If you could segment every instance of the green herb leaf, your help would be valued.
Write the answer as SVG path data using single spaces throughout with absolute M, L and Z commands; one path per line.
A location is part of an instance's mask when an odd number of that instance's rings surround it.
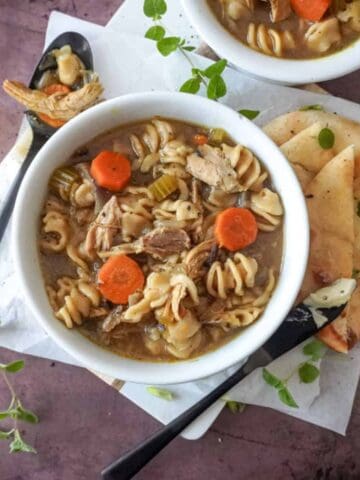
M 37 453 L 35 449 L 24 441 L 21 436 L 19 431 L 16 429 L 14 432 L 14 438 L 10 444 L 9 446 L 10 448 L 10 453 L 23 452 L 33 453 Z
M 322 105 L 318 104 L 313 104 L 315 105 L 306 105 L 299 108 L 299 111 L 307 111 L 312 110 L 323 111 L 324 109 Z
M 183 50 L 190 52 L 194 51 L 196 48 L 197 47 L 191 46 L 185 46 L 184 45 Z
M 155 20 L 157 20 L 161 18 L 161 16 L 165 14 L 167 10 L 167 6 L 165 0 L 145 0 L 144 3 L 143 9 L 144 13 L 147 17 L 152 18 Z
M 168 390 L 159 388 L 154 386 L 150 386 L 146 387 L 146 389 L 151 395 L 170 401 L 174 399 L 173 393 Z
M 159 51 L 163 56 L 167 56 L 176 51 L 179 45 L 181 39 L 178 37 L 166 37 L 157 42 L 157 47 Z
M 15 373 L 23 369 L 24 365 L 25 364 L 23 360 L 17 360 L 6 365 L 2 365 L 1 368 L 5 370 L 6 372 L 11 373 Z
M 246 406 L 246 405 L 240 402 L 229 400 L 230 401 L 226 401 L 226 407 L 233 413 L 241 413 L 245 410 Z
M 282 403 L 293 408 L 298 408 L 298 406 L 295 400 L 288 389 L 285 387 L 283 388 L 281 388 L 278 392 L 279 399 L 280 399 Z
M 304 383 L 311 383 L 315 381 L 319 376 L 320 374 L 320 370 L 314 365 L 308 362 L 307 362 L 300 366 L 298 372 L 300 380 Z
M 209 85 L 208 83 L 207 94 L 208 98 L 215 100 L 216 100 L 226 95 L 227 91 L 227 88 L 225 83 L 223 79 L 220 75 L 214 75 L 210 80 Z
M 260 111 L 245 109 L 241 109 L 243 110 L 239 110 L 238 114 L 239 113 L 244 116 L 250 120 L 254 120 L 260 113 Z
M 199 77 L 195 77 L 188 80 L 181 86 L 180 91 L 181 92 L 195 94 L 199 91 L 200 87 L 201 81 Z
M 203 73 L 206 77 L 210 79 L 217 75 L 221 75 L 226 67 L 227 65 L 227 60 L 223 59 L 220 60 L 214 63 L 204 70 Z
M 313 361 L 316 361 L 323 357 L 327 349 L 326 348 L 324 344 L 318 340 L 314 339 L 303 347 L 303 354 L 311 357 Z
M 25 421 L 29 423 L 33 423 L 34 424 L 39 422 L 37 415 L 32 412 L 28 410 L 27 410 L 20 405 L 20 406 L 17 407 L 17 418 L 20 420 Z
M 145 34 L 145 38 L 156 41 L 158 41 L 164 38 L 165 34 L 166 33 L 164 28 L 161 26 L 153 26 L 149 28 Z
M 13 429 L 9 431 L 1 431 L 0 429 L 0 440 L 3 439 L 7 439 L 13 434 L 14 430 Z
M 283 381 L 274 375 L 265 368 L 263 368 L 262 375 L 265 382 L 269 385 L 279 390 L 280 389 L 285 388 Z
M 0 420 L 2 420 L 11 416 L 10 411 L 11 410 L 6 410 L 8 411 L 0 411 Z
M 320 145 L 323 149 L 328 149 L 332 148 L 335 142 L 335 136 L 332 130 L 326 127 L 321 130 L 318 136 L 318 140 Z

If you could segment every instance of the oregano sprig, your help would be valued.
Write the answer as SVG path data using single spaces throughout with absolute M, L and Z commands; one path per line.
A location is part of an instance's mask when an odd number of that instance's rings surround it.
M 34 424 L 38 422 L 38 417 L 31 411 L 24 408 L 11 383 L 8 377 L 8 374 L 15 374 L 24 368 L 24 361 L 19 360 L 6 364 L 0 364 L 0 372 L 11 394 L 11 400 L 7 410 L 0 411 L 0 421 L 7 420 L 12 420 L 12 428 L 8 430 L 4 430 L 0 429 L 0 440 L 10 440 L 9 449 L 10 453 L 22 452 L 37 453 L 33 447 L 25 442 L 21 435 L 18 425 L 18 421 L 22 421 Z
M 203 70 L 196 67 L 188 54 L 196 48 L 187 44 L 186 40 L 178 36 L 167 35 L 167 29 L 161 21 L 167 10 L 167 5 L 165 0 L 145 0 L 143 10 L 145 15 L 153 20 L 154 25 L 149 28 L 145 34 L 145 38 L 149 39 L 156 42 L 158 51 L 165 57 L 178 50 L 186 59 L 190 65 L 191 69 L 191 77 L 183 83 L 179 90 L 182 92 L 193 94 L 199 93 L 201 86 L 205 87 L 208 98 L 216 100 L 225 96 L 227 92 L 226 84 L 222 75 L 227 65 L 227 60 L 223 59 L 219 60 Z
M 320 370 L 314 363 L 322 358 L 326 352 L 326 348 L 323 343 L 315 339 L 303 347 L 303 354 L 308 357 L 309 357 L 307 361 L 300 363 L 294 371 L 285 379 L 281 379 L 276 376 L 267 369 L 263 369 L 262 375 L 265 382 L 278 391 L 278 396 L 282 403 L 293 408 L 299 408 L 287 385 L 289 380 L 297 373 L 301 382 L 308 384 L 313 383 L 320 375 Z

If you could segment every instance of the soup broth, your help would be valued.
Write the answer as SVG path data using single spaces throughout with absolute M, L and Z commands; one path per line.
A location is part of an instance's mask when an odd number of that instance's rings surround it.
M 273 21 L 275 16 L 272 6 L 272 2 L 259 0 L 208 0 L 209 5 L 220 22 L 228 30 L 239 40 L 253 49 L 267 55 L 293 59 L 309 59 L 331 54 L 346 48 L 358 39 L 360 34 L 360 4 L 358 0 L 351 2 L 334 2 L 328 10 L 319 21 L 309 20 L 300 16 L 292 9 L 290 0 L 281 0 L 277 2 L 283 9 L 278 16 L 279 20 Z
M 40 259 L 47 292 L 56 318 L 70 328 L 76 328 L 91 341 L 122 356 L 149 361 L 171 361 L 191 358 L 217 348 L 232 338 L 261 316 L 274 290 L 281 266 L 283 209 L 268 173 L 257 158 L 248 149 L 236 144 L 222 129 L 210 129 L 169 119 L 155 118 L 134 124 L 121 126 L 96 138 L 74 153 L 72 157 L 52 175 L 39 226 Z M 238 248 L 219 244 L 219 218 L 225 212 L 244 215 L 251 222 L 241 226 L 245 231 L 253 220 L 254 238 Z M 121 188 L 113 190 L 114 176 L 109 180 L 112 188 L 106 188 L 97 168 L 99 162 L 103 173 L 105 159 L 110 159 L 116 175 L 116 161 L 123 162 L 120 176 L 124 175 L 125 160 L 131 167 L 131 176 Z M 227 241 L 231 243 L 238 234 L 237 229 Z

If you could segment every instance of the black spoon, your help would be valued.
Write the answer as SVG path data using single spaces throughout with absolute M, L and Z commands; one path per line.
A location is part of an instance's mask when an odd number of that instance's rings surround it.
M 57 128 L 54 128 L 40 121 L 36 115 L 30 111 L 26 111 L 26 115 L 33 132 L 33 139 L 29 150 L 11 187 L 2 207 L 0 214 L 0 242 L 1 242 L 13 210 L 18 191 L 25 174 L 35 156 L 48 139 L 56 132 Z M 74 32 L 65 32 L 56 38 L 48 47 L 43 54 L 30 81 L 29 87 L 35 89 L 37 83 L 45 71 L 52 67 L 49 54 L 52 50 L 60 48 L 66 45 L 70 45 L 73 51 L 83 62 L 87 70 L 93 70 L 93 58 L 91 48 L 87 40 L 81 34 Z
M 132 478 L 179 434 L 216 401 L 224 395 L 254 370 L 259 367 L 264 366 L 309 338 L 325 326 L 329 324 L 339 316 L 344 309 L 350 297 L 356 286 L 355 280 L 349 279 L 343 279 L 331 285 L 332 291 L 322 289 L 317 292 L 316 302 L 324 291 L 324 297 L 335 298 L 339 299 L 339 305 L 329 308 L 325 308 L 319 303 L 314 303 L 314 299 L 311 295 L 302 303 L 291 310 L 279 328 L 265 344 L 248 358 L 247 362 L 221 384 L 174 420 L 162 428 L 136 447 L 125 454 L 102 471 L 103 480 L 128 480 Z

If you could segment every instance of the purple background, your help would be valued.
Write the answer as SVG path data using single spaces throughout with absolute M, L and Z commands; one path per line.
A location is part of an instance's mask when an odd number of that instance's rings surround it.
M 99 471 L 112 460 L 158 428 L 158 423 L 90 373 L 82 369 L 18 354 L 0 348 L 0 361 L 4 363 L 17 358 L 26 358 L 26 369 L 13 378 L 14 384 L 25 405 L 38 413 L 42 421 L 36 426 L 25 426 L 25 438 L 38 449 L 38 456 L 28 454 L 8 455 L 6 442 L 0 443 L 0 480 L 91 480 L 99 478 Z M 354 480 L 360 478 L 360 398 L 356 402 L 346 438 L 267 409 L 247 407 L 244 413 L 235 415 L 225 410 L 204 438 L 195 442 L 177 439 L 138 475 L 138 479 L 205 480 L 288 480 Z M 54 9 L 104 25 L 121 4 L 121 0 L 0 0 L 0 81 L 6 78 L 27 82 L 41 52 L 49 13 Z M 22 116 L 22 108 L 0 92 L 0 159 L 4 156 L 14 142 Z M 360 100 L 360 71 L 351 75 L 323 85 L 332 93 L 356 101 Z M 0 410 L 8 405 L 8 391 L 0 379 Z

